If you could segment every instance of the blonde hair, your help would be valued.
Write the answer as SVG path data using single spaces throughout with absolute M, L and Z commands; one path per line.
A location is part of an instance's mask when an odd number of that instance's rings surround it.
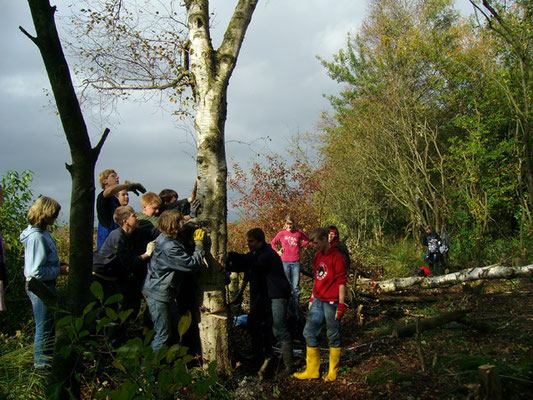
M 285 218 L 285 222 L 293 222 L 294 225 L 296 225 L 296 221 L 294 217 L 293 218 L 292 214 L 287 214 Z
M 181 231 L 183 226 L 182 215 L 181 211 L 175 210 L 167 210 L 162 213 L 158 218 L 157 227 L 164 235 L 170 238 L 175 238 Z
M 44 229 L 50 224 L 51 220 L 57 218 L 59 214 L 61 207 L 59 203 L 51 197 L 41 196 L 36 200 L 30 208 L 28 212 L 28 220 L 31 225 L 39 228 Z
M 105 184 L 104 186 L 103 180 L 108 178 L 109 176 L 110 175 L 114 173 L 116 174 L 116 171 L 112 169 L 106 169 L 99 174 L 98 181 L 102 189 L 105 189 Z
M 142 196 L 140 200 L 141 206 L 144 207 L 152 204 L 156 204 L 159 206 L 163 205 L 160 196 L 153 192 L 148 192 L 143 195 Z
M 113 219 L 121 228 L 124 220 L 128 219 L 131 215 L 135 213 L 134 209 L 130 206 L 120 206 L 116 208 L 116 209 L 113 216 Z

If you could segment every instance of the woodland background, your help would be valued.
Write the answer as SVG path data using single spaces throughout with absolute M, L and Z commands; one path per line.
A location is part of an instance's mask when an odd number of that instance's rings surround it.
M 326 73 L 344 87 L 340 95 L 329 98 L 335 111 L 317 117 L 316 130 L 294 136 L 287 154 L 264 153 L 262 160 L 244 164 L 232 164 L 228 179 L 231 206 L 238 211 L 239 220 L 228 223 L 228 250 L 245 251 L 245 231 L 256 226 L 263 228 L 269 240 L 282 228 L 285 215 L 292 214 L 306 233 L 318 226 L 336 225 L 352 256 L 352 272 L 376 280 L 411 276 L 414 269 L 423 264 L 422 227 L 428 223 L 439 232 L 445 227 L 452 241 L 446 264 L 451 271 L 487 265 L 518 266 L 530 264 L 533 247 L 533 166 L 531 158 L 531 134 L 533 83 L 533 5 L 526 0 L 474 2 L 475 12 L 467 19 L 460 16 L 449 0 L 412 1 L 374 0 L 359 32 L 348 37 L 347 46 L 332 57 L 320 55 Z M 476 381 L 476 367 L 493 362 L 504 370 L 504 392 L 511 398 L 527 398 L 533 383 L 531 278 L 433 291 L 434 305 L 395 303 L 391 306 L 362 296 L 353 280 L 350 310 L 345 321 L 349 343 L 359 345 L 380 339 L 395 324 L 413 319 L 412 314 L 430 315 L 457 309 L 474 309 L 478 317 L 486 318 L 486 329 L 450 327 L 417 342 L 377 344 L 372 352 L 345 359 L 344 378 L 333 385 L 269 381 L 262 386 L 254 381 L 246 396 L 288 398 L 297 395 L 330 398 L 343 395 L 388 398 L 401 389 L 401 398 L 466 398 L 471 392 L 466 386 Z M 32 201 L 31 172 L 9 171 L 2 176 L 5 200 L 0 209 L 1 230 L 6 242 L 9 279 L 6 312 L 0 314 L 0 394 L 10 398 L 43 398 L 45 378 L 34 373 L 30 374 L 32 326 L 31 310 L 24 291 L 22 271 L 23 249 L 17 238 L 26 223 L 25 213 Z M 193 390 L 197 372 L 189 368 L 187 378 L 178 384 L 181 397 L 233 398 L 243 383 L 205 380 L 205 389 Z M 106 390 L 119 390 L 130 377 L 115 364 L 101 374 L 84 376 L 85 397 Z M 68 226 L 58 226 L 53 230 L 63 258 L 68 257 Z M 424 371 L 416 354 L 420 348 L 436 360 Z M 365 326 L 354 313 L 359 303 L 367 309 Z M 308 248 L 303 255 L 303 269 L 310 271 L 312 251 Z M 90 370 L 103 368 L 93 347 Z M 157 388 L 156 378 L 145 386 L 146 393 Z M 312 284 L 306 281 L 303 302 Z

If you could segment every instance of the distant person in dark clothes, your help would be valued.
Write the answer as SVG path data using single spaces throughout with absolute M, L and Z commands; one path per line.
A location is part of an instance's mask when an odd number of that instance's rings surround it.
M 122 190 L 131 191 L 138 195 L 138 192 L 144 193 L 146 190 L 140 183 L 130 183 L 120 184 L 118 175 L 113 169 L 107 169 L 100 173 L 98 180 L 103 190 L 97 197 L 96 202 L 96 208 L 98 221 L 97 238 L 97 249 L 101 248 L 107 236 L 115 229 L 119 226 L 114 222 L 113 217 L 115 209 L 121 205 L 116 194 Z
M 178 194 L 175 190 L 171 189 L 163 189 L 159 194 L 163 204 L 160 209 L 160 213 L 161 212 L 174 209 L 180 211 L 183 216 L 184 221 L 187 221 L 193 218 L 196 218 L 200 204 L 199 199 L 187 198 L 178 200 Z
M 428 264 L 429 269 L 432 275 L 438 274 L 439 271 L 435 271 L 435 266 L 440 264 L 442 260 L 442 256 L 439 249 L 441 244 L 441 239 L 439 235 L 428 225 L 425 228 L 425 234 L 422 239 L 422 243 L 427 249 L 424 259 Z
M 126 309 L 133 309 L 133 319 L 140 308 L 140 287 L 136 286 L 136 271 L 145 270 L 153 249 L 153 244 L 147 247 L 143 253 L 139 255 L 135 250 L 135 236 L 139 223 L 138 218 L 133 208 L 129 206 L 120 206 L 115 210 L 114 219 L 120 227 L 111 232 L 101 248 L 93 254 L 93 279 L 103 285 L 105 299 L 119 292 L 124 296 L 122 306 Z M 152 242 L 159 234 L 158 229 L 151 228 Z
M 259 366 L 272 357 L 272 333 L 281 345 L 285 368 L 280 375 L 285 376 L 290 375 L 293 369 L 293 362 L 292 339 L 287 326 L 287 308 L 291 292 L 289 283 L 285 275 L 281 259 L 277 253 L 265 240 L 265 234 L 260 228 L 254 228 L 247 233 L 247 241 L 250 252 L 246 254 L 241 254 L 230 252 L 227 259 L 226 269 L 231 272 L 245 272 L 246 278 L 250 283 L 250 311 L 248 315 L 248 325 L 252 339 L 252 350 L 255 366 Z M 245 286 L 244 284 L 239 295 L 241 299 Z M 265 364 L 261 370 L 266 369 Z
M 346 270 L 349 271 L 351 263 L 349 250 L 344 242 L 340 240 L 339 236 L 339 232 L 336 226 L 332 225 L 328 227 L 328 240 L 332 245 L 336 245 L 341 253 L 345 259 L 346 263 Z

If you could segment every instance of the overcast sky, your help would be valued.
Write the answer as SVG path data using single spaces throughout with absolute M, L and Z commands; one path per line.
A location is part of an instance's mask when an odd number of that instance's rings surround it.
M 259 2 L 250 24 L 229 86 L 226 131 L 228 166 L 232 158 L 243 164 L 265 150 L 263 141 L 257 141 L 251 146 L 239 143 L 269 137 L 268 145 L 271 150 L 283 153 L 293 135 L 313 129 L 322 111 L 330 108 L 324 95 L 336 94 L 341 88 L 327 76 L 316 55 L 328 59 L 346 44 L 347 32 L 357 32 L 367 11 L 367 0 L 271 0 Z M 70 154 L 59 119 L 50 105 L 53 100 L 48 94 L 50 88 L 39 52 L 35 45 L 18 30 L 20 25 L 30 33 L 34 32 L 27 1 L 1 0 L 0 34 L 0 175 L 11 169 L 20 171 L 31 170 L 35 173 L 32 188 L 35 195 L 41 194 L 53 197 L 63 205 L 61 221 L 68 220 L 71 183 L 64 163 L 70 163 Z M 103 148 L 96 167 L 96 177 L 102 169 L 111 168 L 116 169 L 121 179 L 140 182 L 148 189 L 157 193 L 164 188 L 173 188 L 183 197 L 188 196 L 195 180 L 195 146 L 189 130 L 154 104 L 124 103 L 118 109 L 119 123 L 100 123 L 86 112 L 86 120 L 94 146 L 106 126 L 112 130 Z M 214 46 L 218 44 L 237 0 L 211 0 L 210 9 L 215 15 Z M 67 0 L 51 0 L 51 5 L 58 5 L 58 16 L 69 13 Z M 133 194 L 129 202 L 137 211 L 140 207 L 139 199 Z M 467 0 L 460 0 L 461 7 L 467 7 Z M 66 20 L 58 20 L 59 31 Z

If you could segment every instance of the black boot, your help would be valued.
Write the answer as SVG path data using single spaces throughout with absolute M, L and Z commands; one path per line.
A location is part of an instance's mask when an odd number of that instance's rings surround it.
M 294 369 L 293 348 L 291 343 L 287 343 L 282 345 L 282 357 L 285 368 L 278 374 L 278 378 L 279 377 L 283 378 L 291 375 Z

